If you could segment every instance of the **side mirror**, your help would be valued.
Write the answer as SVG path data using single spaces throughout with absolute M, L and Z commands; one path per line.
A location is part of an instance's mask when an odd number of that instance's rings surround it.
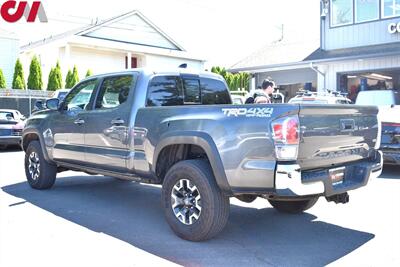
M 46 108 L 52 110 L 58 110 L 60 101 L 59 100 L 58 98 L 51 98 L 53 99 L 48 99 L 45 104 Z

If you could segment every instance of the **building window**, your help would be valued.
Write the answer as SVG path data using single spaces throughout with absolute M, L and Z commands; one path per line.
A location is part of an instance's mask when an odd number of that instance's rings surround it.
M 352 24 L 353 22 L 353 0 L 331 0 L 331 25 L 334 26 L 338 26 Z
M 382 17 L 384 18 L 388 18 L 398 16 L 400 16 L 400 0 L 381 0 L 382 2 Z
M 379 0 L 355 0 L 355 22 L 357 23 L 375 20 L 379 19 Z

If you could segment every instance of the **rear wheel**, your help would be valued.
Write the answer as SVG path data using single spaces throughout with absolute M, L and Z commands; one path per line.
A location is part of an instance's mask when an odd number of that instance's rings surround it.
M 229 198 L 222 193 L 216 182 L 210 166 L 205 160 L 187 160 L 176 163 L 167 173 L 164 180 L 162 190 L 162 200 L 166 219 L 172 230 L 181 238 L 192 241 L 198 241 L 210 239 L 219 233 L 223 229 L 227 222 L 229 214 Z
M 52 187 L 55 181 L 57 172 L 57 166 L 49 163 L 45 159 L 39 142 L 35 140 L 29 143 L 25 156 L 25 171 L 28 182 L 31 187 L 37 189 L 47 189 Z
M 271 205 L 277 210 L 280 212 L 287 213 L 297 214 L 309 209 L 313 206 L 314 206 L 318 199 L 318 197 L 311 197 L 311 198 L 304 200 L 291 200 L 287 201 L 281 200 L 268 200 Z

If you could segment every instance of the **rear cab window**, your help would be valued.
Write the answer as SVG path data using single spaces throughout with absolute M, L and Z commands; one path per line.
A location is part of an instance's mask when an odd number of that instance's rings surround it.
M 224 82 L 220 80 L 207 78 L 200 78 L 201 84 L 202 104 L 208 105 L 219 104 L 232 104 L 232 100 L 229 93 L 229 90 Z
M 183 97 L 181 79 L 177 76 L 156 76 L 152 78 L 149 84 L 147 97 L 146 106 L 174 106 L 183 105 Z
M 152 79 L 149 83 L 146 105 L 147 107 L 156 106 L 171 106 L 192 105 L 201 104 L 205 105 L 224 104 L 233 104 L 227 86 L 223 81 L 216 79 L 193 76 L 165 76 L 160 75 L 152 78 Z

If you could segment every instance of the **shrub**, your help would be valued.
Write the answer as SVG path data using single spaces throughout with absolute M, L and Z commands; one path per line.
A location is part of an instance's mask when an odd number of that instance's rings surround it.
M 36 56 L 35 55 L 32 59 L 30 66 L 30 70 L 28 78 L 28 83 L 27 85 L 28 89 L 37 90 L 41 90 L 43 87 L 42 74 L 40 62 Z
M 24 89 L 26 88 L 25 83 L 23 69 L 22 65 L 19 59 L 18 58 L 15 64 L 13 79 L 12 86 L 13 89 Z M 17 79 L 19 76 L 19 80 L 17 83 Z
M 5 89 L 6 87 L 6 83 L 4 75 L 1 69 L 0 70 L 0 89 Z

